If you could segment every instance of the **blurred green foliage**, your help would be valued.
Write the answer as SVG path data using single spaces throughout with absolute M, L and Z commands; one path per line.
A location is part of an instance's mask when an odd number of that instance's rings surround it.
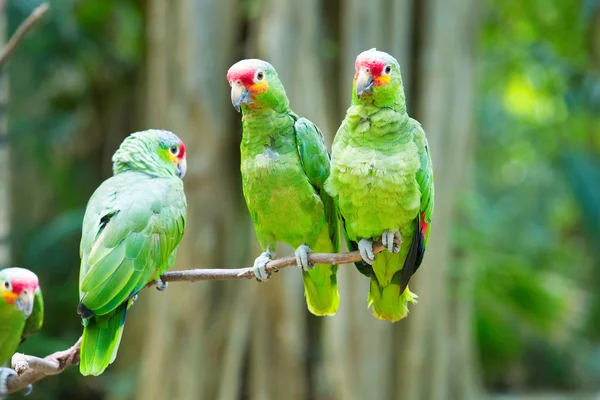
M 513 1 L 487 1 L 480 45 L 478 104 L 478 130 L 473 168 L 474 186 L 463 198 L 462 212 L 468 222 L 458 228 L 456 244 L 466 256 L 476 276 L 476 327 L 484 381 L 490 389 L 554 389 L 595 388 L 599 387 L 598 335 L 600 331 L 598 304 L 600 290 L 598 246 L 600 242 L 599 194 L 600 168 L 597 110 L 600 106 L 600 82 L 591 38 L 598 34 L 596 26 L 600 20 L 600 2 L 548 0 Z

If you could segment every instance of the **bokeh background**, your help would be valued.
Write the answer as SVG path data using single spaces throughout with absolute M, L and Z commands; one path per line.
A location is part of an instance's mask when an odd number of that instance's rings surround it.
M 358 53 L 373 46 L 395 55 L 402 67 L 410 115 L 421 121 L 428 135 L 436 177 L 436 209 L 429 249 L 411 287 L 421 297 L 408 319 L 392 324 L 376 320 L 367 308 L 368 281 L 351 266 L 340 267 L 341 306 L 336 317 L 317 319 L 306 311 L 299 272 L 289 268 L 262 285 L 253 281 L 173 283 L 165 293 L 146 289 L 130 314 L 118 360 L 101 378 L 81 378 L 76 367 L 36 384 L 30 399 L 324 399 L 420 399 L 551 398 L 597 398 L 600 387 L 600 0 L 55 0 L 48 15 L 18 47 L 0 77 L 0 96 L 7 106 L 0 109 L 0 266 L 16 265 L 32 269 L 41 277 L 47 308 L 44 331 L 22 345 L 20 351 L 41 356 L 74 344 L 82 330 L 76 310 L 80 228 L 86 201 L 100 182 L 111 175 L 111 155 L 127 134 L 150 127 L 174 130 L 187 143 L 189 170 L 185 182 L 189 205 L 188 226 L 175 268 L 237 268 L 250 265 L 259 251 L 241 193 L 239 166 L 240 117 L 230 104 L 226 70 L 241 58 L 256 57 L 268 60 L 277 68 L 296 112 L 318 123 L 329 145 L 349 103 L 354 60 Z M 9 35 L 39 3 L 35 0 L 4 0 L 0 31 Z

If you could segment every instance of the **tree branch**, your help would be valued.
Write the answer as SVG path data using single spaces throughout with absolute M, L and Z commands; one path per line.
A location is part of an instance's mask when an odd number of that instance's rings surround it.
M 81 337 L 71 348 L 51 354 L 44 358 L 40 358 L 19 353 L 16 353 L 12 358 L 12 367 L 17 374 L 8 378 L 8 394 L 25 389 L 30 385 L 48 376 L 61 374 L 67 366 L 79 364 L 79 354 L 81 342 Z
M 166 272 L 161 277 L 162 282 L 191 282 L 211 280 L 220 280 L 251 279 L 255 277 L 254 273 L 252 268 L 242 268 L 238 269 L 196 269 Z M 343 253 L 317 253 L 309 254 L 308 259 L 311 264 L 330 264 L 337 265 L 357 262 L 362 260 L 359 251 Z M 294 256 L 290 256 L 273 260 L 266 264 L 266 272 L 272 273 L 284 268 L 297 266 L 296 259 Z M 373 246 L 373 252 L 376 254 L 383 251 L 384 247 L 380 239 Z M 151 286 L 156 283 L 153 281 L 146 286 Z
M 0 69 L 12 54 L 14 50 L 28 32 L 44 15 L 49 9 L 49 3 L 44 3 L 34 9 L 28 17 L 24 20 L 11 37 L 0 53 Z
M 54 353 L 43 358 L 16 353 L 12 359 L 12 367 L 18 374 L 9 378 L 8 383 L 8 392 L 13 393 L 26 388 L 30 385 L 48 376 L 61 374 L 67 366 L 79 364 L 79 354 L 81 342 L 81 337 L 72 347 L 66 350 Z M 191 282 L 217 280 L 251 279 L 255 276 L 252 268 L 241 268 L 237 269 L 197 269 L 166 272 L 161 277 L 162 282 Z M 335 254 L 331 253 L 317 253 L 309 254 L 308 259 L 311 264 L 332 264 L 336 265 L 352 263 L 362 260 L 359 251 Z M 271 260 L 266 266 L 266 271 L 272 273 L 284 268 L 297 266 L 296 260 L 294 256 Z M 373 244 L 373 254 L 380 253 L 385 248 L 380 240 Z M 156 282 L 150 282 L 146 287 L 152 286 Z

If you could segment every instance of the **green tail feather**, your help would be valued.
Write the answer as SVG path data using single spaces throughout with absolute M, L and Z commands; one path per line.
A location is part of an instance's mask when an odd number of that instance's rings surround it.
M 386 284 L 380 273 L 380 280 L 374 272 L 371 276 L 370 287 L 368 298 L 368 306 L 373 308 L 373 315 L 380 319 L 395 322 L 405 318 L 408 314 L 408 303 L 416 303 L 417 295 L 411 292 L 407 286 L 403 293 L 399 293 L 402 287 L 401 276 L 401 270 L 397 270 Z M 378 254 L 373 265 L 373 271 L 380 271 L 387 275 L 387 269 L 395 265 L 397 269 L 400 259 L 400 254 L 389 254 L 385 251 Z
M 319 316 L 326 316 L 335 314 L 339 306 L 340 300 L 338 291 L 336 273 L 339 266 L 327 265 L 321 265 L 317 264 L 314 269 L 307 271 L 303 271 L 303 277 L 307 307 L 312 314 Z
M 125 320 L 125 316 L 127 308 L 127 302 L 119 307 L 112 313 L 108 315 L 99 317 L 93 317 L 89 319 L 88 324 L 84 328 L 82 339 L 80 355 L 80 371 L 82 375 L 86 376 L 90 375 L 97 376 L 103 373 L 106 368 L 115 360 L 122 336 Z

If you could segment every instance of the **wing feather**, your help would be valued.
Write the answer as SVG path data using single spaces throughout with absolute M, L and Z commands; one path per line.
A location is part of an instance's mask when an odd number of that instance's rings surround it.
M 325 190 L 324 186 L 330 172 L 330 156 L 325 145 L 322 134 L 315 124 L 305 118 L 298 118 L 295 122 L 294 126 L 298 151 L 305 173 L 316 192 L 320 197 L 324 207 L 326 221 L 328 225 L 329 235 L 333 245 L 335 253 L 339 251 L 340 238 L 339 237 L 339 223 L 338 210 L 334 200 Z
M 127 172 L 116 175 L 105 182 L 90 199 L 84 220 L 84 233 L 81 244 L 82 260 L 80 282 L 80 296 L 81 304 L 96 315 L 104 315 L 113 311 L 143 288 L 157 272 L 162 272 L 168 265 L 170 256 L 181 241 L 186 211 L 186 205 L 182 182 L 178 179 L 153 177 L 139 172 Z

